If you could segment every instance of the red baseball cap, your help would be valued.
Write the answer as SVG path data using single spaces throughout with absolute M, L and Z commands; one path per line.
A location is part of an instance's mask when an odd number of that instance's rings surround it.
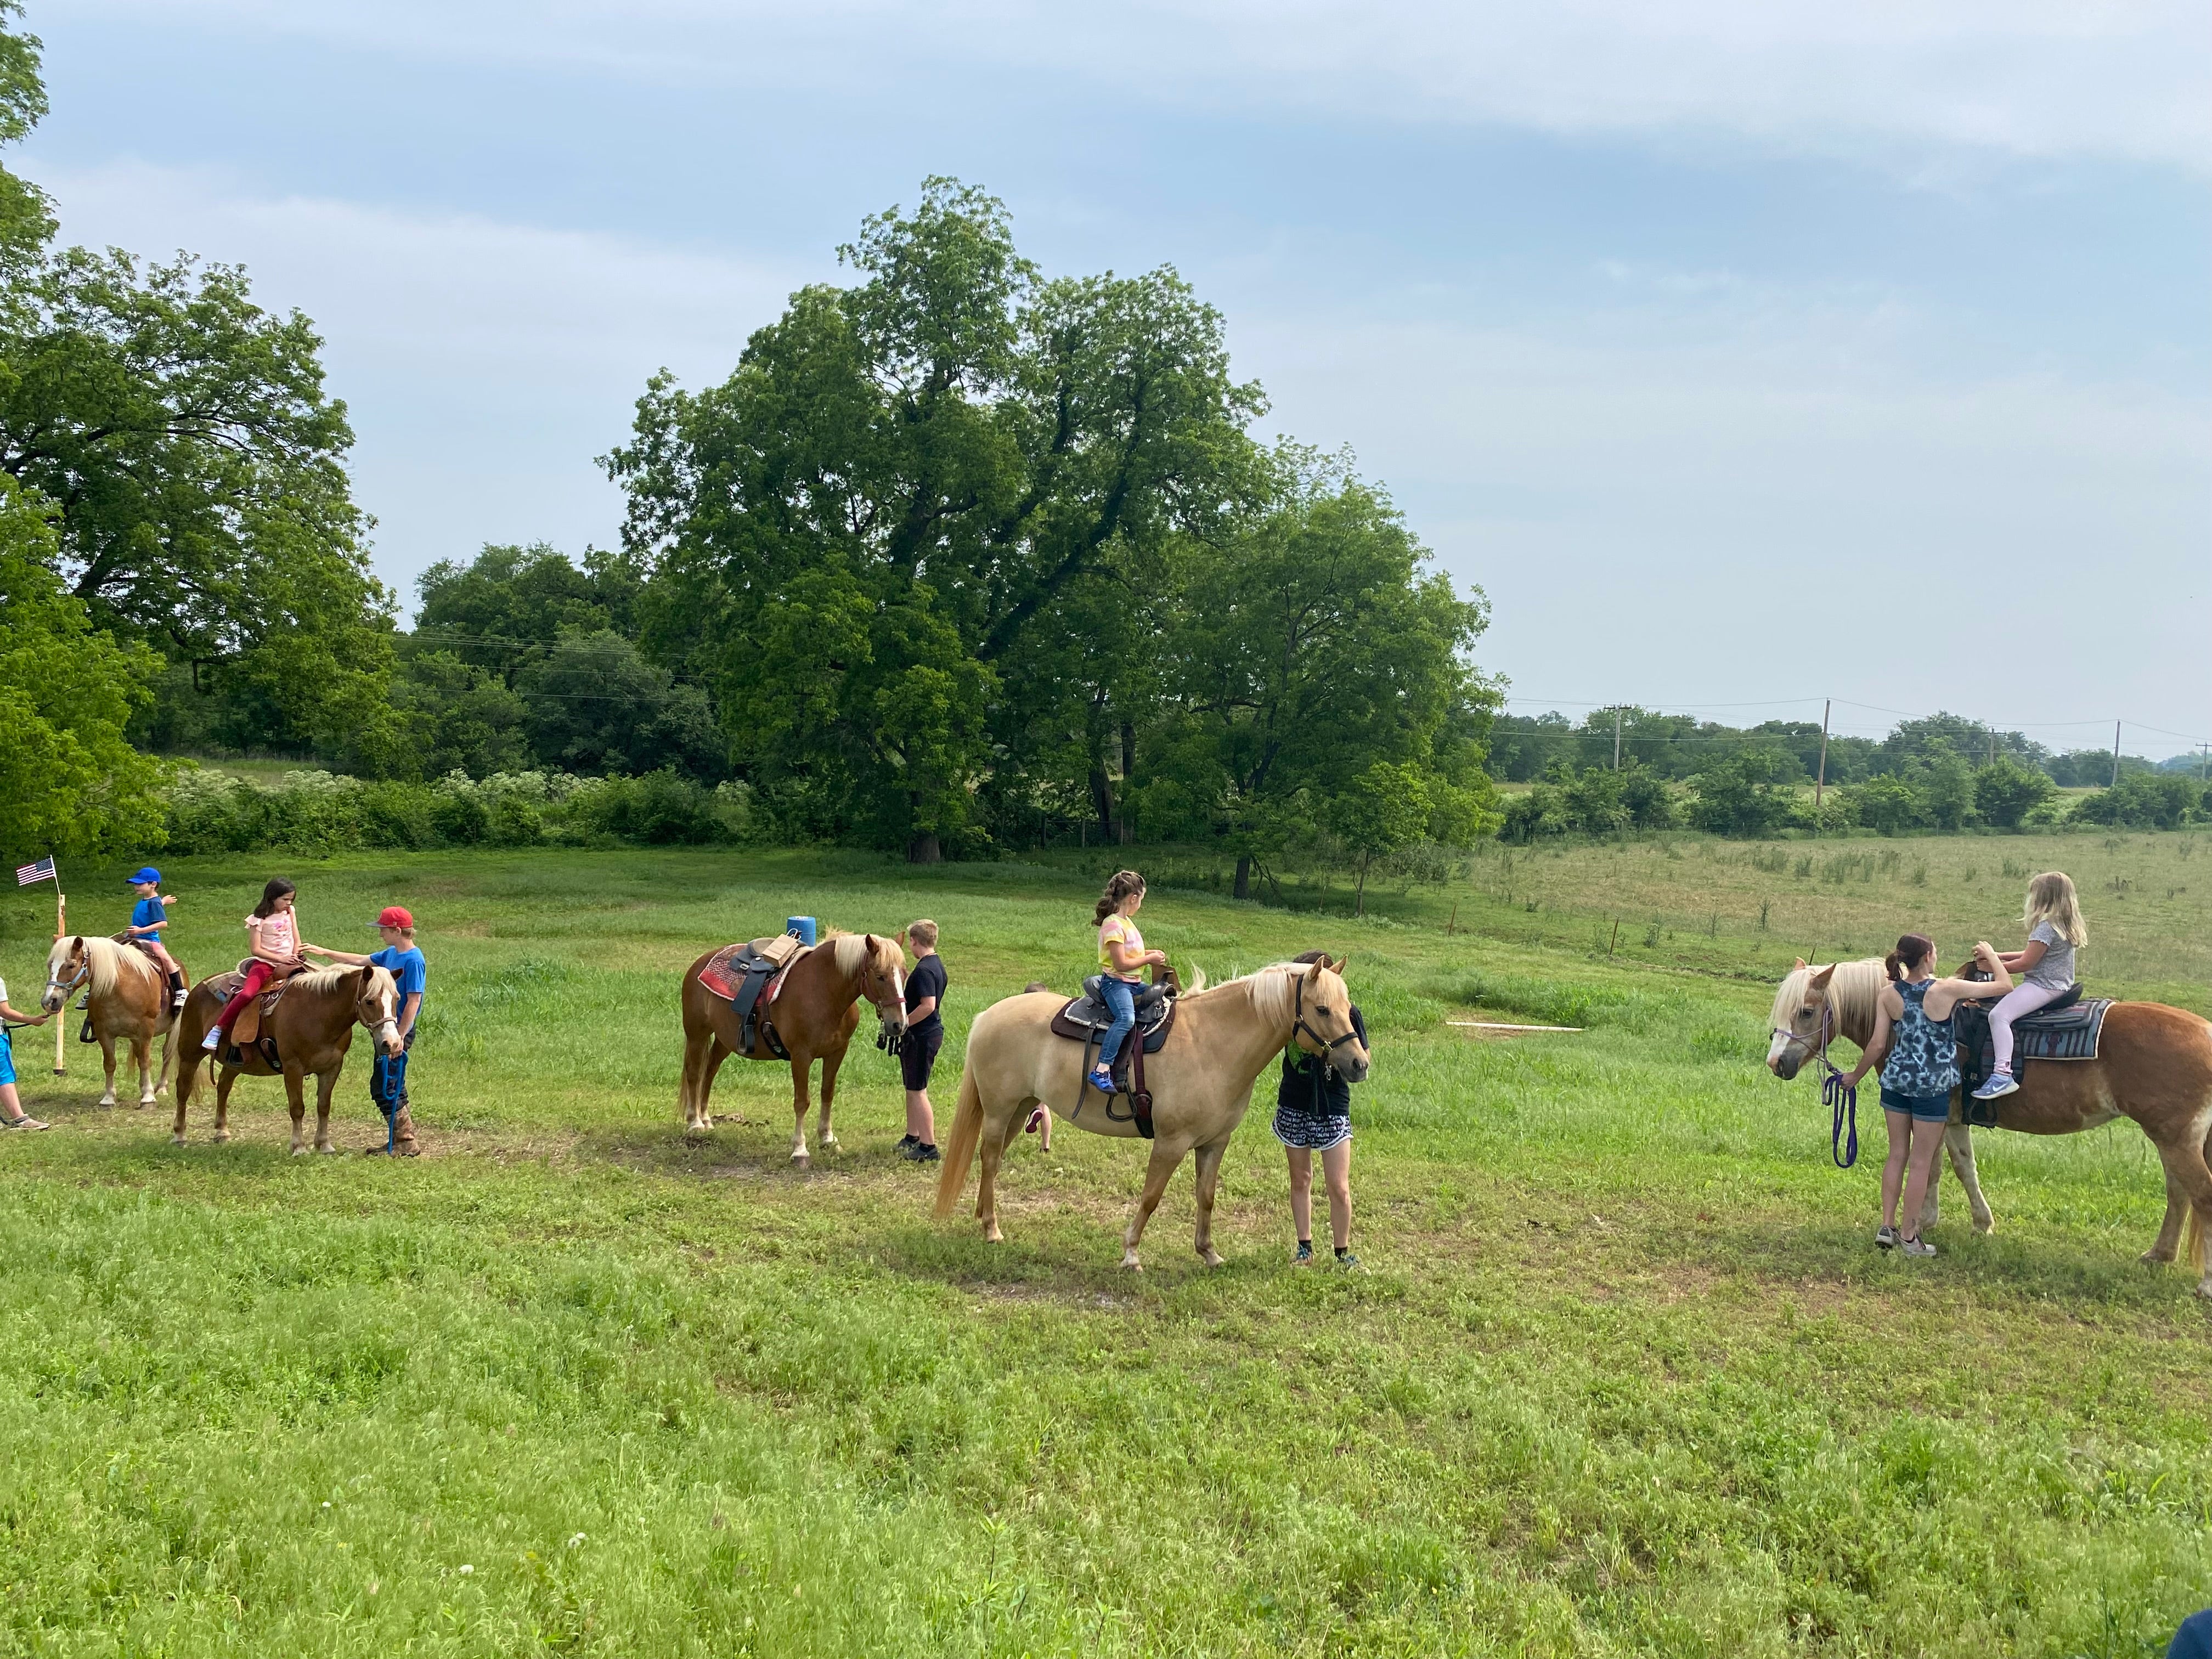
M 395 905 L 385 908 L 380 913 L 375 924 L 380 927 L 392 927 L 411 929 L 416 926 L 411 913 L 403 907 Z

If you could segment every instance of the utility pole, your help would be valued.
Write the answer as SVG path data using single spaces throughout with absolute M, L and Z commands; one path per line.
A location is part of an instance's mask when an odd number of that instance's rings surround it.
M 1818 770 L 1816 776 L 1816 813 L 1823 801 L 1825 785 L 1825 765 L 1828 743 L 1830 720 L 1832 699 L 1824 700 L 1824 710 Z
M 2121 722 L 2116 720 L 2112 775 L 2112 787 L 2116 787 L 2119 775 L 2121 741 Z
M 1622 721 L 1622 708 L 1617 704 L 1613 711 L 1615 714 L 1613 770 L 1620 770 L 1620 758 Z

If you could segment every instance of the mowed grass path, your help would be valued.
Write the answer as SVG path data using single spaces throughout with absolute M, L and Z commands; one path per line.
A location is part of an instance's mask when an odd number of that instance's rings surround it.
M 412 1080 L 431 1155 L 412 1164 L 286 1156 L 279 1085 L 243 1083 L 234 1145 L 167 1145 L 167 1112 L 96 1111 L 96 1050 L 52 1081 L 45 1030 L 17 1035 L 28 1101 L 57 1130 L 0 1141 L 9 1257 L 0 1290 L 0 1652 L 33 1654 L 2150 1654 L 2212 1590 L 2207 1317 L 2184 1274 L 2138 1267 L 2163 1205 L 2157 1166 L 2132 1125 L 2052 1144 L 1984 1135 L 1981 1159 L 2000 1231 L 1979 1240 L 1951 1205 L 1935 1262 L 1901 1263 L 1871 1249 L 1879 1153 L 1838 1174 L 1814 1091 L 1763 1073 L 1765 986 L 1439 928 L 1291 913 L 1156 890 L 1146 935 L 1214 979 L 1311 945 L 1342 950 L 1377 1041 L 1376 1076 L 1356 1093 L 1358 1273 L 1294 1270 L 1270 1075 L 1226 1162 L 1218 1273 L 1191 1255 L 1188 1173 L 1170 1189 L 1137 1278 L 1114 1267 L 1142 1154 L 1061 1127 L 1049 1157 L 1025 1139 L 1009 1160 L 1004 1247 L 928 1215 L 928 1175 L 891 1158 L 901 1116 L 893 1063 L 858 1048 L 840 1094 L 842 1154 L 792 1173 L 786 1072 L 731 1063 L 711 1142 L 687 1146 L 678 1129 L 675 975 L 700 950 L 806 912 L 856 930 L 936 916 L 953 979 L 939 1101 L 949 1123 L 963 1036 L 975 1011 L 1035 976 L 1071 985 L 1090 957 L 1088 874 L 1018 865 L 921 871 L 843 855 L 607 853 L 363 857 L 295 869 L 310 938 L 350 945 L 384 902 L 414 906 L 434 977 Z M 185 861 L 173 868 L 181 954 L 201 972 L 231 957 L 265 861 Z M 27 1002 L 42 951 L 36 899 L 9 896 L 0 969 Z M 1467 1007 L 1590 1026 L 1581 1036 L 1476 1042 L 1440 1023 Z M 381 1139 L 358 1066 L 342 1085 L 341 1144 Z M 77 882 L 81 924 L 120 922 L 122 903 Z

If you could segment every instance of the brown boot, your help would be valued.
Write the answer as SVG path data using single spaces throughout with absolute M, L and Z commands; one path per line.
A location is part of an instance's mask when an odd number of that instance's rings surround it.
M 393 1150 L 394 1155 L 404 1157 L 419 1157 L 422 1150 L 414 1131 L 410 1109 L 403 1104 L 396 1116 L 394 1126 Z

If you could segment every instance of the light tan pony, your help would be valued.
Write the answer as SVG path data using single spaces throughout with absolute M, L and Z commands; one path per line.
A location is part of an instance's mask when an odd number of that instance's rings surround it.
M 2212 1298 L 2212 1270 L 2208 1270 L 2206 1239 L 2212 1235 L 2212 1165 L 2207 1165 L 2208 1139 L 2212 1139 L 2212 1022 L 2179 1008 L 2149 1002 L 2120 1001 L 2107 1011 L 2097 1059 L 2035 1061 L 2023 1066 L 2018 1091 L 1996 1100 L 1996 1127 L 2034 1134 L 2067 1134 L 2095 1128 L 2124 1115 L 2140 1124 L 2164 1166 L 2168 1206 L 2157 1240 L 2142 1259 L 2151 1265 L 2172 1262 L 2184 1237 L 2200 1295 Z M 1787 1081 L 1835 1036 L 1863 1048 L 1872 1036 L 1876 997 L 1887 981 L 1883 962 L 1872 958 L 1814 968 L 1800 962 L 1778 990 L 1771 1018 L 1770 1069 Z M 1990 1231 L 1994 1221 L 1976 1176 L 1969 1132 L 1955 1091 L 1945 1141 L 1980 1231 Z M 1933 1182 L 1924 1223 L 1934 1220 Z
M 240 1072 L 259 1076 L 283 1076 L 292 1126 L 290 1149 L 295 1156 L 306 1152 L 304 1085 L 307 1075 L 315 1075 L 318 1084 L 316 1152 L 336 1153 L 329 1127 L 331 1103 L 356 1024 L 366 1028 L 382 1053 L 395 1057 L 405 1049 L 397 1023 L 400 1000 L 393 975 L 382 966 L 317 969 L 289 978 L 273 1012 L 263 1019 L 260 1034 L 273 1042 L 280 1065 L 272 1069 L 257 1044 L 241 1048 L 239 1065 L 218 1062 L 215 1142 L 228 1141 L 228 1101 Z M 204 1057 L 201 1042 L 240 978 L 234 973 L 213 976 L 191 991 L 173 1041 L 182 1045 L 183 1060 L 178 1076 L 173 1141 L 185 1145 L 186 1117 Z
M 1158 1052 L 1144 1058 L 1155 1130 L 1142 1194 L 1123 1237 L 1122 1267 L 1140 1271 L 1138 1245 L 1170 1177 L 1187 1153 L 1195 1153 L 1197 1217 L 1194 1249 L 1210 1267 L 1223 1264 L 1211 1241 L 1211 1223 L 1222 1158 L 1249 1105 L 1257 1076 L 1292 1042 L 1309 1054 L 1327 1054 L 1352 1082 L 1367 1077 L 1371 1056 L 1352 1030 L 1342 962 L 1324 957 L 1312 963 L 1280 963 L 1206 989 L 1200 975 L 1193 990 L 1179 998 L 1172 1028 Z M 977 1017 L 969 1036 L 955 1121 L 946 1148 L 935 1207 L 939 1217 L 949 1215 L 963 1191 L 969 1164 L 981 1153 L 975 1212 L 988 1241 L 1000 1242 L 994 1186 L 1001 1159 L 1030 1111 L 1041 1103 L 1076 1127 L 1109 1136 L 1137 1137 L 1127 1111 L 1109 1117 L 1106 1099 L 1083 1081 L 1085 1044 L 1053 1034 L 1050 1021 L 1066 999 L 1056 994 L 1024 994 L 997 1002 Z
M 728 1001 L 702 984 L 700 973 L 718 952 L 710 952 L 690 964 L 679 991 L 686 1045 L 678 1098 L 687 1133 L 706 1133 L 713 1125 L 708 1100 L 716 1074 L 732 1053 L 750 1060 L 779 1060 L 766 1041 L 770 1024 L 787 1054 L 793 1085 L 795 1123 L 791 1162 L 801 1170 L 811 1165 L 805 1133 L 811 1068 L 817 1058 L 823 1066 L 817 1144 L 825 1153 L 840 1146 L 831 1127 L 836 1077 L 860 1020 L 858 1004 L 864 997 L 876 1009 L 882 1028 L 895 1033 L 904 1030 L 904 952 L 894 938 L 834 933 L 787 969 L 774 1005 L 756 1019 L 753 1047 L 740 1050 L 741 1023 Z
M 127 1042 L 138 1070 L 141 1109 L 154 1103 L 159 1094 L 167 1091 L 176 1051 L 173 999 L 161 968 L 143 951 L 102 936 L 67 936 L 54 941 L 40 1006 L 50 1014 L 61 1015 L 71 994 L 84 986 L 92 1033 L 102 1050 L 106 1085 L 99 1106 L 114 1107 L 118 1041 Z M 167 1035 L 157 1082 L 151 1063 L 151 1046 L 155 1037 Z

